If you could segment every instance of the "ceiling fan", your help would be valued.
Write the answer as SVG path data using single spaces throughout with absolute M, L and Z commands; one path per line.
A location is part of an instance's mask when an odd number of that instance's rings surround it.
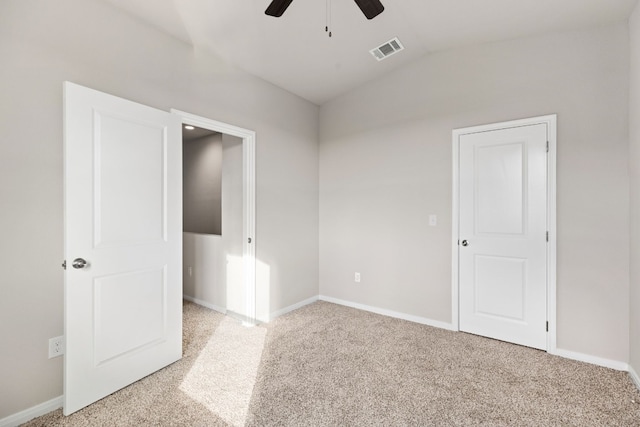
M 354 0 L 367 19 L 372 19 L 381 13 L 385 8 L 379 0 Z M 273 0 L 264 13 L 270 16 L 277 17 L 281 17 L 293 0 Z

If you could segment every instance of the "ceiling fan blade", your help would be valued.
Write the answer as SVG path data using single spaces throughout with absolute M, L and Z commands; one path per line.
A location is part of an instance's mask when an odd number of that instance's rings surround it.
M 293 0 L 273 0 L 266 10 L 264 14 L 275 17 L 279 17 L 283 15 L 283 14 L 289 6 Z
M 379 0 L 354 0 L 361 10 L 367 19 L 372 19 L 378 15 L 384 10 L 384 6 L 382 4 Z

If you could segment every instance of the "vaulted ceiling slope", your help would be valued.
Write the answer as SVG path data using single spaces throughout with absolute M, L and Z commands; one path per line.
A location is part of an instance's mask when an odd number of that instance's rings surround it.
M 264 15 L 271 0 L 104 0 L 188 43 L 219 56 L 229 63 L 319 105 L 351 89 L 400 67 L 428 53 L 460 47 L 530 36 L 543 33 L 584 28 L 625 21 L 638 0 L 383 0 L 385 11 L 372 20 L 367 20 L 353 0 L 295 0 L 281 18 Z M 397 36 L 404 45 L 405 50 L 380 62 L 375 60 L 368 51 Z M 331 37 L 324 31 L 330 14 Z

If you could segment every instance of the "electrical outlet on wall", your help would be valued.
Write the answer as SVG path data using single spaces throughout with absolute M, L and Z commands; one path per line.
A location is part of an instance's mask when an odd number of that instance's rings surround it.
M 354 279 L 354 280 L 356 283 L 360 283 L 361 281 L 361 276 L 359 272 L 355 272 Z
M 188 268 L 188 274 L 190 278 L 193 274 L 193 269 L 190 265 Z
M 64 345 L 63 336 L 60 336 L 49 339 L 49 348 L 48 355 L 49 359 L 60 356 L 64 354 Z

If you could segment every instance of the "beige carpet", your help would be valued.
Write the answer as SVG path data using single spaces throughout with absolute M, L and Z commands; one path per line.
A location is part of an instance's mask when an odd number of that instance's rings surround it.
M 58 410 L 30 422 L 30 426 L 322 426 L 640 426 L 640 396 L 627 374 L 549 355 L 540 351 L 461 333 L 455 333 L 322 302 L 318 302 L 282 317 L 267 325 L 255 328 L 243 328 L 232 320 L 193 304 L 185 304 L 184 359 L 66 418 Z

